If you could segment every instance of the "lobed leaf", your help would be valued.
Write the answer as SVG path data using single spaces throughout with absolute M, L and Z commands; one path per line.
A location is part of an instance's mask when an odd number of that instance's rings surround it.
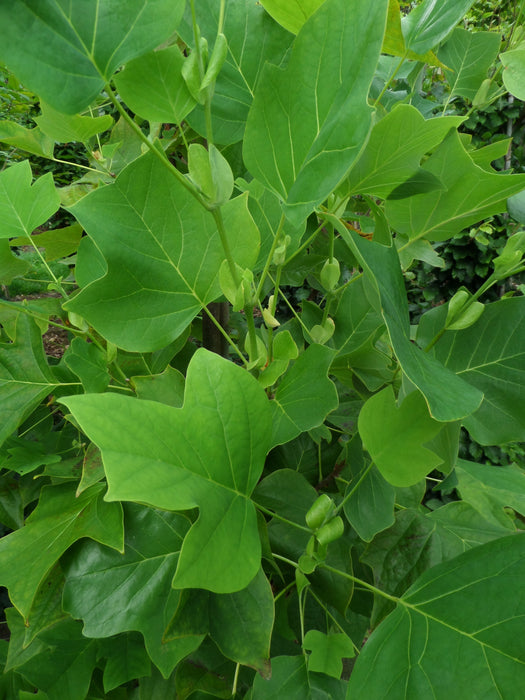
M 243 589 L 257 573 L 260 563 L 260 548 L 255 509 L 249 497 L 260 476 L 271 437 L 271 413 L 265 393 L 254 378 L 239 367 L 201 348 L 193 356 L 188 368 L 184 406 L 179 409 L 159 403 L 110 394 L 69 397 L 63 400 L 84 431 L 101 450 L 109 487 L 107 499 L 141 502 L 169 510 L 186 510 L 199 507 L 199 517 L 184 539 L 173 583 L 176 588 L 201 588 L 220 593 L 230 593 Z
M 113 185 L 96 190 L 79 201 L 70 209 L 88 233 L 96 247 L 79 247 L 79 266 L 93 268 L 95 275 L 103 273 L 66 304 L 66 309 L 82 316 L 106 338 L 126 350 L 145 352 L 160 349 L 178 337 L 204 306 L 220 296 L 219 269 L 225 256 L 214 219 L 165 168 L 151 153 L 132 162 L 118 177 Z M 244 267 L 250 267 L 258 257 L 259 235 L 247 207 L 247 195 L 242 195 L 224 205 L 222 210 L 229 243 L 237 263 Z M 82 282 L 89 281 L 89 276 L 82 273 Z

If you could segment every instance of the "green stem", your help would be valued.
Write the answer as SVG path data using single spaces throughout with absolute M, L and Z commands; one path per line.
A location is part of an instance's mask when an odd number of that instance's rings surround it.
M 165 153 L 155 146 L 142 131 L 136 123 L 125 110 L 108 84 L 105 89 L 109 99 L 122 117 L 138 137 L 164 166 L 174 175 L 179 182 L 206 210 L 210 210 L 209 206 L 195 187 L 183 174 L 176 169 L 174 165 L 170 162 Z
M 288 564 L 294 568 L 299 568 L 298 564 L 292 560 L 289 559 L 281 555 L 272 552 L 272 556 L 280 561 L 282 561 Z
M 237 663 L 236 665 L 232 689 L 232 697 L 235 697 L 237 690 L 238 679 L 240 667 L 240 663 Z
M 299 524 L 293 521 L 289 520 L 278 514 L 268 509 L 256 502 L 255 503 L 255 507 L 270 517 L 275 518 L 295 528 L 307 532 L 310 536 L 313 532 L 307 527 Z M 278 558 L 278 555 L 273 555 Z M 297 566 L 295 563 L 292 565 Z
M 345 572 L 339 570 L 325 563 L 320 563 L 319 567 L 338 575 L 339 575 L 355 583 L 375 594 L 397 604 L 400 602 L 400 599 L 381 590 L 365 581 Z
M 212 212 L 219 234 L 221 242 L 232 278 L 236 287 L 239 287 L 241 282 L 231 251 L 222 215 L 220 208 L 215 208 Z
M 318 227 L 299 248 L 288 258 L 284 261 L 283 268 L 287 265 L 314 241 L 317 236 L 323 229 L 325 225 L 325 221 L 323 221 Z
M 36 244 L 30 234 L 26 234 L 27 239 L 40 259 L 41 262 L 47 271 L 56 286 L 58 292 L 59 292 L 63 299 L 67 300 L 68 296 L 61 283 L 56 277 Z
M 254 309 L 253 305 L 246 305 L 244 310 L 248 328 L 249 349 L 250 349 L 249 353 L 251 361 L 255 360 L 257 356 L 257 338 L 255 325 L 254 320 Z
M 273 296 L 272 303 L 270 304 L 269 311 L 272 316 L 275 316 L 278 296 L 280 292 L 280 281 L 282 269 L 282 264 L 277 269 L 276 273 Z M 273 352 L 274 330 L 273 328 L 268 328 L 268 362 L 271 363 L 273 359 Z
M 376 97 L 375 104 L 379 104 L 383 96 L 394 80 L 397 74 L 405 61 L 407 57 L 406 53 L 400 60 L 397 66 L 394 71 L 390 77 L 386 82 L 382 90 L 377 98 Z
M 332 613 L 328 609 L 327 605 L 315 594 L 314 590 L 310 586 L 309 593 L 316 601 L 324 611 L 327 616 L 332 620 L 342 633 L 348 636 L 345 630 Z M 351 639 L 350 639 L 356 653 L 359 653 L 359 649 L 354 643 Z
M 274 598 L 274 605 L 280 597 L 285 594 L 292 588 L 295 586 L 295 581 L 292 581 L 280 591 L 279 592 Z
M 273 257 L 281 236 L 285 221 L 284 215 L 282 215 L 280 220 L 279 225 L 274 237 L 271 248 L 266 260 L 256 291 L 256 297 L 259 301 L 264 284 L 269 273 L 269 270 L 272 263 Z
M 244 356 L 237 345 L 223 327 L 205 305 L 203 310 L 207 315 L 212 322 L 223 336 L 231 347 L 232 347 L 239 358 L 246 367 L 248 363 Z

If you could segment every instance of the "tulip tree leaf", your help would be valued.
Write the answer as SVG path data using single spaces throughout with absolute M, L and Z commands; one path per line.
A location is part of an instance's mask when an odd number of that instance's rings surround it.
M 395 491 L 391 484 L 384 478 L 375 465 L 369 470 L 365 467 L 348 485 L 346 494 L 348 498 L 344 503 L 344 510 L 346 518 L 359 535 L 365 541 L 371 541 L 375 535 L 393 524 L 394 518 Z M 356 489 L 356 483 L 362 478 Z
M 290 0 L 284 4 L 278 0 L 262 0 L 261 4 L 265 9 L 273 18 L 277 22 L 290 32 L 296 35 L 307 19 L 322 5 L 325 0 Z
M 512 508 L 521 515 L 525 515 L 525 472 L 515 465 L 493 468 L 486 465 L 473 463 L 463 460 L 458 460 L 456 471 L 458 482 L 457 488 L 463 501 L 467 502 L 481 515 L 491 522 L 505 526 L 509 526 L 509 516 L 502 510 L 508 507 Z
M 407 48 L 419 54 L 423 54 L 437 45 L 448 35 L 461 20 L 475 0 L 425 0 L 402 19 L 402 28 Z
M 31 267 L 29 262 L 20 258 L 12 253 L 8 239 L 0 239 L 0 284 L 5 285 L 9 285 L 15 277 L 23 276 Z
M 453 373 L 434 358 L 410 342 L 410 322 L 404 282 L 396 249 L 367 240 L 350 231 L 334 217 L 328 217 L 358 259 L 373 286 L 377 291 L 377 302 L 387 326 L 393 347 L 403 371 L 413 384 L 418 387 L 428 403 L 432 417 L 441 421 L 453 421 L 467 416 L 478 408 L 482 399 L 481 392 Z
M 396 610 L 387 617 L 367 641 L 353 669 L 348 688 L 348 697 L 388 698 L 394 700 L 410 697 L 431 697 L 442 700 L 453 697 L 478 697 L 491 695 L 502 698 L 515 697 L 517 688 L 525 686 L 525 645 L 521 631 L 525 614 L 525 600 L 515 587 L 525 576 L 525 534 L 520 534 L 497 539 L 470 550 L 425 572 L 397 602 Z M 449 653 L 443 656 L 443 649 Z
M 305 636 L 303 644 L 304 649 L 311 652 L 308 658 L 308 667 L 311 672 L 325 673 L 330 676 L 339 679 L 342 673 L 343 667 L 342 658 L 351 658 L 355 655 L 353 644 L 349 637 L 345 634 L 340 633 L 327 635 L 317 630 L 309 630 Z
M 474 163 L 471 157 L 465 150 L 456 131 L 452 131 L 421 167 L 433 174 L 446 184 L 447 190 L 433 191 L 405 199 L 386 202 L 386 215 L 392 227 L 400 233 L 407 234 L 412 239 L 425 238 L 432 241 L 443 241 L 471 225 L 483 219 L 506 210 L 506 199 L 525 188 L 525 174 L 504 175 L 486 171 Z
M 442 463 L 441 456 L 423 446 L 437 435 L 442 426 L 430 416 L 423 396 L 418 392 L 410 393 L 398 407 L 392 387 L 387 387 L 367 400 L 359 415 L 358 426 L 363 445 L 370 454 L 374 462 L 385 479 L 394 486 L 407 487 L 417 483 Z
M 402 183 L 417 173 L 426 173 L 420 169 L 421 158 L 438 145 L 452 128 L 460 125 L 464 118 L 449 116 L 425 120 L 419 111 L 411 105 L 399 105 L 373 126 L 367 145 L 349 174 L 349 184 L 353 192 L 373 194 L 378 197 L 385 198 Z
M 188 368 L 184 406 L 179 409 L 162 404 L 109 394 L 70 397 L 64 400 L 83 430 L 101 448 L 109 489 L 107 499 L 141 502 L 170 510 L 186 510 L 199 507 L 199 517 L 190 530 L 183 543 L 174 580 L 175 588 L 202 588 L 220 593 L 229 593 L 243 589 L 257 573 L 260 563 L 260 545 L 255 508 L 249 497 L 260 476 L 271 437 L 271 413 L 265 393 L 254 378 L 239 367 L 208 351 L 199 349 L 192 358 Z M 110 425 L 106 419 L 107 414 L 114 417 Z
M 388 594 L 400 596 L 413 584 L 422 573 L 441 562 L 452 559 L 467 550 L 510 533 L 507 527 L 490 522 L 476 511 L 472 506 L 464 502 L 452 502 L 426 515 L 411 508 L 398 513 L 394 525 L 376 536 L 360 559 L 374 571 L 374 584 Z M 376 597 L 371 621 L 373 628 L 394 608 L 393 604 L 384 598 Z M 403 558 L 399 557 L 399 550 L 403 550 Z
M 34 119 L 41 131 L 56 142 L 64 143 L 71 142 L 87 143 L 91 137 L 112 128 L 113 120 L 110 115 L 106 115 L 98 117 L 82 116 L 77 115 L 71 116 L 63 114 L 48 105 L 40 103 L 42 114 Z
M 344 700 L 346 685 L 344 681 L 327 676 L 321 676 L 314 673 L 308 673 L 306 658 L 302 655 L 295 656 L 279 656 L 272 659 L 272 676 L 270 680 L 265 680 L 259 675 L 255 677 L 253 687 L 253 697 L 257 700 L 272 700 L 276 698 L 282 698 L 288 700 Z
M 265 677 L 269 677 L 270 669 L 269 651 L 274 618 L 274 604 L 272 591 L 269 583 L 261 569 L 245 589 L 229 594 L 215 594 L 200 590 L 188 590 L 183 592 L 176 613 L 164 635 L 164 641 L 184 639 L 193 635 L 208 634 L 226 657 L 234 661 L 254 668 Z
M 280 64 L 289 49 L 293 36 L 272 20 L 258 2 L 226 2 L 223 30 L 228 40 L 228 52 L 224 63 L 216 79 L 211 108 L 215 143 L 226 145 L 237 142 L 242 139 L 249 110 L 253 99 L 253 95 L 265 63 Z M 220 7 L 214 0 L 199 0 L 195 8 L 201 34 L 210 42 L 216 37 L 218 30 Z M 179 29 L 180 36 L 187 45 L 194 46 L 191 10 L 188 2 L 185 15 Z M 202 135 L 206 135 L 205 110 L 198 105 L 188 117 L 189 124 Z
M 58 0 L 29 3 L 24 0 L 13 0 L 9 5 L 0 5 L 0 24 L 4 29 L 0 53 L 0 60 L 6 64 L 26 86 L 57 110 L 69 114 L 80 112 L 92 102 L 120 65 L 155 48 L 172 34 L 180 20 L 185 4 L 183 0 L 101 0 L 87 5 Z
M 107 368 L 106 357 L 102 350 L 92 343 L 87 343 L 79 337 L 73 339 L 70 346 L 64 356 L 64 363 L 79 377 L 86 392 L 86 393 L 97 392 L 103 392 L 109 384 L 110 378 Z
M 525 99 L 525 90 L 524 86 L 525 70 L 525 50 L 521 44 L 519 48 L 503 53 L 500 57 L 504 68 L 502 76 L 506 89 L 517 98 L 521 100 Z
M 309 430 L 320 425 L 329 413 L 338 406 L 338 398 L 335 384 L 326 376 L 335 352 L 322 345 L 311 345 L 299 357 L 278 386 L 274 399 L 271 403 L 273 418 L 272 446 L 288 442 L 304 431 Z
M 104 257 L 107 265 L 107 273 L 83 289 L 65 308 L 83 317 L 110 341 L 127 350 L 145 352 L 163 347 L 179 336 L 201 308 L 221 295 L 218 273 L 225 256 L 213 216 L 202 207 L 153 155 L 149 154 L 132 163 L 121 173 L 112 186 L 99 189 L 86 196 L 71 209 Z M 247 195 L 242 195 L 227 203 L 222 209 L 229 242 L 237 263 L 245 268 L 251 266 L 258 256 L 259 235 L 247 207 Z M 79 249 L 79 265 L 84 250 Z
M 43 133 L 38 127 L 28 129 L 15 122 L 4 120 L 0 120 L 0 142 L 5 143 L 25 151 L 45 158 L 49 158 L 53 156 L 54 146 L 54 141 Z
M 54 377 L 47 363 L 38 326 L 26 314 L 18 313 L 15 322 L 15 338 L 13 343 L 0 343 L 0 444 L 4 442 L 9 436 L 36 407 L 59 383 Z
M 494 32 L 471 32 L 459 27 L 454 30 L 449 39 L 439 51 L 438 56 L 451 71 L 444 71 L 451 88 L 450 96 L 459 95 L 473 101 L 490 67 L 497 57 L 501 41 L 501 35 Z
M 125 521 L 125 547 L 124 554 L 90 541 L 78 543 L 66 556 L 63 564 L 66 577 L 63 602 L 65 611 L 84 622 L 83 634 L 87 637 L 107 637 L 134 630 L 143 635 L 147 651 L 156 665 L 168 676 L 176 664 L 202 642 L 203 635 L 188 635 L 185 639 L 172 641 L 163 640 L 164 631 L 179 605 L 180 593 L 172 589 L 171 585 L 183 539 L 191 524 L 183 515 L 156 510 L 130 503 L 124 505 Z M 91 595 L 94 589 L 98 592 L 96 596 Z
M 522 394 L 522 387 L 525 380 L 525 297 L 515 297 L 502 300 L 486 305 L 484 313 L 476 323 L 469 328 L 458 331 L 447 331 L 430 351 L 441 362 L 483 392 L 485 397 L 478 411 L 464 420 L 464 425 L 475 440 L 484 445 L 503 444 L 509 441 L 525 441 L 525 407 Z M 442 328 L 446 309 L 441 307 L 423 316 L 418 333 L 418 340 L 425 347 Z
M 97 641 L 83 638 L 80 624 L 70 618 L 60 622 L 48 632 L 44 633 L 24 651 L 23 644 L 25 630 L 23 621 L 14 609 L 9 609 L 7 617 L 12 636 L 8 661 L 8 666 L 15 669 L 32 684 L 45 692 L 45 696 L 31 694 L 30 697 L 54 700 L 78 700 L 86 697 L 97 660 Z
M 326 0 L 318 11 L 307 20 L 295 40 L 290 59 L 285 70 L 267 64 L 256 90 L 248 120 L 243 147 L 244 160 L 251 173 L 285 202 L 285 213 L 292 222 L 301 223 L 315 206 L 321 203 L 345 175 L 357 157 L 370 129 L 372 110 L 367 101 L 369 88 L 380 52 L 386 19 L 387 1 L 383 0 L 366 5 L 356 0 Z M 311 80 L 304 80 L 305 75 L 313 76 Z
M 182 53 L 177 46 L 171 46 L 162 50 L 152 52 L 128 62 L 124 70 L 117 74 L 115 82 L 120 95 L 130 108 L 144 118 L 156 122 L 163 122 L 180 124 L 196 104 L 187 87 L 181 73 L 184 60 Z
M 4 537 L 0 542 L 0 584 L 8 588 L 11 601 L 26 619 L 40 583 L 67 548 L 80 538 L 88 537 L 116 549 L 122 549 L 123 542 L 122 510 L 120 504 L 106 503 L 103 499 L 104 485 L 96 485 L 75 497 L 75 484 L 44 486 L 38 505 L 28 518 L 24 527 Z M 24 571 L 24 576 L 20 576 L 20 571 Z
M 30 163 L 27 159 L 8 168 L 0 173 L 0 238 L 11 238 L 19 236 L 29 236 L 35 228 L 44 223 L 57 211 L 60 205 L 59 196 L 55 189 L 51 172 L 45 175 L 31 185 L 32 176 Z

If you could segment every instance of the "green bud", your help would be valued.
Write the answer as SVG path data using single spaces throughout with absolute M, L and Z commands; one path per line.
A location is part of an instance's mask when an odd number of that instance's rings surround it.
M 316 538 L 321 545 L 326 545 L 340 538 L 344 532 L 344 524 L 341 517 L 339 516 L 331 520 L 321 527 L 316 533 Z
M 312 530 L 316 530 L 322 526 L 324 522 L 326 522 L 333 513 L 335 505 L 332 499 L 326 494 L 322 494 L 317 498 L 308 511 L 305 516 L 308 527 Z
M 310 335 L 314 343 L 317 343 L 322 345 L 328 341 L 332 336 L 335 330 L 335 323 L 329 316 L 322 325 L 315 325 L 310 331 Z
M 340 266 L 338 260 L 334 258 L 330 261 L 328 258 L 324 264 L 320 274 L 320 280 L 323 287 L 328 291 L 332 291 L 338 284 L 340 277 Z

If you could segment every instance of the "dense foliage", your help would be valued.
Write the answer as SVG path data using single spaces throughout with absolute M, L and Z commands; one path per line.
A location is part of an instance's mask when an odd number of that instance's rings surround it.
M 64 700 L 238 697 L 247 699 L 520 698 L 525 684 L 525 649 L 521 629 L 525 612 L 525 475 L 517 463 L 499 467 L 477 463 L 473 451 L 459 453 L 461 431 L 482 447 L 525 442 L 525 301 L 518 277 L 525 269 L 525 174 L 494 169 L 510 148 L 508 137 L 485 145 L 465 129 L 503 99 L 525 100 L 525 50 L 517 12 L 503 47 L 499 31 L 481 31 L 470 0 L 426 0 L 412 8 L 397 1 L 99 0 L 89 6 L 64 2 L 0 2 L 0 59 L 6 66 L 0 129 L 5 165 L 0 174 L 0 477 L 0 583 L 9 593 L 4 639 L 0 643 L 0 698 Z M 461 233 L 477 244 L 492 234 L 509 209 L 496 251 L 471 275 L 441 303 L 411 317 L 405 279 L 417 279 L 419 261 L 438 272 L 449 264 L 442 254 Z M 64 353 L 49 353 L 49 333 L 61 334 Z M 60 178 L 45 168 L 61 162 Z

